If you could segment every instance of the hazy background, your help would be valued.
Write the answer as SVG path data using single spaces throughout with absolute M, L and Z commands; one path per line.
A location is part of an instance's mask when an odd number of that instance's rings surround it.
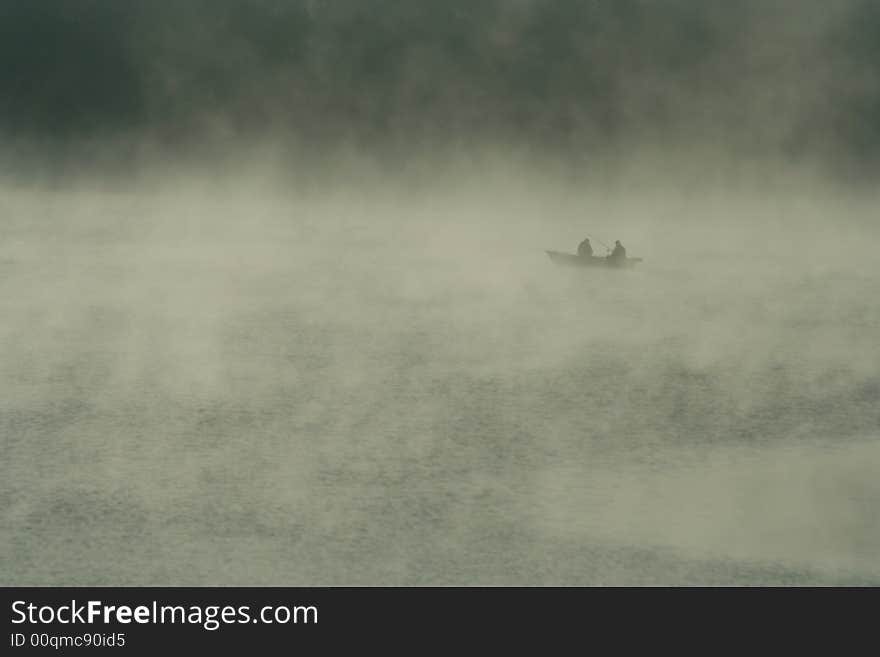
M 264 1 L 0 0 L 0 75 L 0 583 L 92 585 L 549 584 L 875 584 L 880 583 L 880 288 L 877 177 L 880 160 L 880 8 L 876 2 L 636 0 Z M 573 250 L 586 233 L 611 244 L 617 238 L 645 262 L 633 271 L 565 270 L 552 266 L 543 249 Z

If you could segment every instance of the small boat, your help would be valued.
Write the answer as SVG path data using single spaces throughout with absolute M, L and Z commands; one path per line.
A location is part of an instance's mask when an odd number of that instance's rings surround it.
M 597 267 L 620 268 L 624 269 L 633 267 L 644 259 L 640 258 L 627 258 L 623 259 L 598 256 L 584 256 L 549 250 L 545 252 L 555 264 L 568 266 L 585 267 Z

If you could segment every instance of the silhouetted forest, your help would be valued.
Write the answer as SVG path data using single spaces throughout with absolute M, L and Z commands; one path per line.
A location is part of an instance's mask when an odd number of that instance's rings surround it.
M 522 144 L 557 152 L 598 151 L 648 144 L 707 143 L 732 153 L 760 153 L 864 164 L 880 161 L 880 4 L 872 0 L 733 0 L 184 0 L 153 2 L 138 0 L 4 0 L 0 5 L 0 132 L 9 140 L 50 143 L 108 138 L 141 139 L 167 146 L 264 137 L 316 148 L 343 143 L 366 149 L 430 148 L 437 144 Z

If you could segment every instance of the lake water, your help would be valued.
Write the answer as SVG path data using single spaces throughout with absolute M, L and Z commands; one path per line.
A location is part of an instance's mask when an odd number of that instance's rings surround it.
M 8 202 L 0 257 L 0 583 L 7 585 L 862 584 L 880 584 L 880 272 L 873 254 L 874 232 L 849 235 L 858 258 L 804 256 L 817 242 L 796 236 L 796 248 L 750 249 L 710 227 L 686 248 L 645 224 L 622 224 L 630 254 L 647 258 L 635 271 L 570 270 L 552 265 L 542 250 L 577 246 L 580 230 L 522 220 L 510 231 L 462 219 L 441 223 L 442 205 L 433 198 L 428 216 L 414 206 L 274 203 L 229 232 L 184 218 L 222 213 L 221 202 L 164 200 L 164 207 L 144 206 L 142 197 L 55 198 Z M 359 216 L 398 215 L 375 230 Z M 57 223 L 68 211 L 79 220 Z

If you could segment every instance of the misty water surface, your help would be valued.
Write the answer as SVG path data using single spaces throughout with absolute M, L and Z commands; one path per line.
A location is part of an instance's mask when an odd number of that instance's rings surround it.
M 522 178 L 411 188 L 352 186 L 297 192 L 235 182 L 177 182 L 115 189 L 10 187 L 3 198 L 0 289 L 1 582 L 16 585 L 659 584 L 877 583 L 880 579 L 880 444 L 880 275 L 876 267 L 876 217 L 871 205 L 797 189 L 775 193 L 651 191 L 631 194 L 602 187 L 551 186 Z M 620 239 L 645 262 L 634 271 L 569 270 L 552 266 L 543 249 L 573 250 L 587 232 L 607 241 Z

